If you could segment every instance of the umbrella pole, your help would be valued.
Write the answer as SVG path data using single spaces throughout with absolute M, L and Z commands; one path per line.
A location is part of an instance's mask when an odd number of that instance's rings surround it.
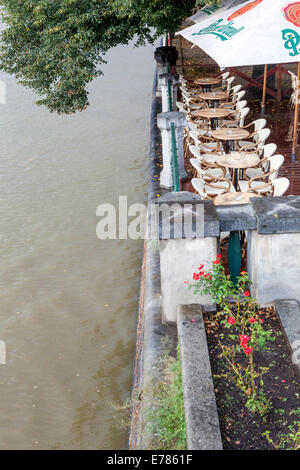
M 292 155 L 292 162 L 295 162 L 296 160 L 297 141 L 298 133 L 298 122 L 299 102 L 299 93 L 300 73 L 300 62 L 298 62 L 298 72 L 297 76 L 296 95 L 296 103 L 295 107 L 294 124 L 293 140 Z
M 263 93 L 261 107 L 261 113 L 264 117 L 265 113 L 266 97 L 267 80 L 267 76 L 268 68 L 267 64 L 265 64 L 264 71 L 264 76 L 263 89 Z

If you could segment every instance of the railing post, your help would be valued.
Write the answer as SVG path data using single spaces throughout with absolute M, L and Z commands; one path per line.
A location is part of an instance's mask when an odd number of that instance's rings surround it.
M 160 185 L 171 190 L 173 187 L 173 171 L 177 171 L 172 166 L 172 148 L 175 144 L 174 137 L 176 137 L 176 145 L 178 161 L 178 166 L 179 178 L 183 179 L 187 177 L 184 165 L 184 131 L 186 124 L 186 116 L 184 113 L 176 112 L 167 112 L 161 113 L 157 116 L 157 125 L 161 132 L 162 140 L 163 168 L 160 174 Z M 173 140 L 172 137 L 172 132 L 173 134 Z
M 162 98 L 162 112 L 177 111 L 176 103 L 178 100 L 179 74 L 171 74 L 165 73 L 167 74 L 160 74 L 158 78 L 159 78 L 158 82 L 161 90 Z
M 173 67 L 171 66 L 176 66 L 176 64 L 178 57 L 178 52 L 176 48 L 177 47 L 169 46 L 163 46 L 157 48 L 154 53 L 154 57 L 156 61 L 157 65 L 157 71 L 158 77 L 162 74 L 168 73 L 168 66 Z M 161 92 L 160 84 L 158 84 L 157 92 L 159 96 Z

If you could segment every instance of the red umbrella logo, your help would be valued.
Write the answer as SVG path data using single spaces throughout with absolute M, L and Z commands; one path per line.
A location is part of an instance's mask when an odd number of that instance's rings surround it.
M 286 19 L 293 24 L 298 27 L 300 27 L 300 3 L 299 1 L 297 2 L 290 3 L 282 10 Z
M 259 4 L 264 0 L 256 0 L 239 9 L 235 12 L 229 17 L 228 16 L 228 21 L 230 21 L 242 15 L 256 7 Z

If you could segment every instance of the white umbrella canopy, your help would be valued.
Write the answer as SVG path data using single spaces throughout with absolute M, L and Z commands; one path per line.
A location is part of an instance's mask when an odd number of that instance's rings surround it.
M 217 12 L 228 10 L 231 7 L 244 3 L 245 0 L 222 0 L 217 6 L 216 4 L 212 5 L 208 4 L 188 19 L 193 22 L 196 23 L 202 22 L 204 20 L 208 18 L 209 15 L 211 19 Z
M 300 58 L 300 1 L 276 0 L 250 0 L 240 5 L 218 12 L 197 24 L 183 30 L 178 33 L 202 49 L 216 61 L 220 67 L 229 67 L 277 63 L 298 62 Z
M 216 13 L 201 22 L 183 30 L 178 33 L 188 40 L 202 49 L 216 61 L 221 68 L 247 66 L 265 64 L 298 62 L 298 85 L 300 77 L 300 1 L 276 0 L 250 0 L 240 5 Z M 292 155 L 292 162 L 296 157 L 296 146 L 298 126 L 299 92 L 299 84 L 297 90 L 294 126 L 294 137 Z M 266 85 L 266 67 L 264 89 Z

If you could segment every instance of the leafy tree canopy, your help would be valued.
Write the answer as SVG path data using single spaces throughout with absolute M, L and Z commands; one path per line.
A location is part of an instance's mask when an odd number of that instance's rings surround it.
M 135 37 L 137 45 L 150 41 L 167 31 L 174 32 L 185 18 L 191 14 L 192 10 L 199 1 L 195 0 L 0 0 L 1 14 L 7 28 L 1 33 L 0 58 L 0 69 L 16 76 L 20 83 L 33 89 L 41 98 L 37 103 L 47 106 L 50 110 L 60 113 L 70 113 L 83 110 L 88 104 L 87 84 L 102 73 L 98 66 L 105 62 L 105 53 L 111 48 L 119 44 L 126 44 Z

